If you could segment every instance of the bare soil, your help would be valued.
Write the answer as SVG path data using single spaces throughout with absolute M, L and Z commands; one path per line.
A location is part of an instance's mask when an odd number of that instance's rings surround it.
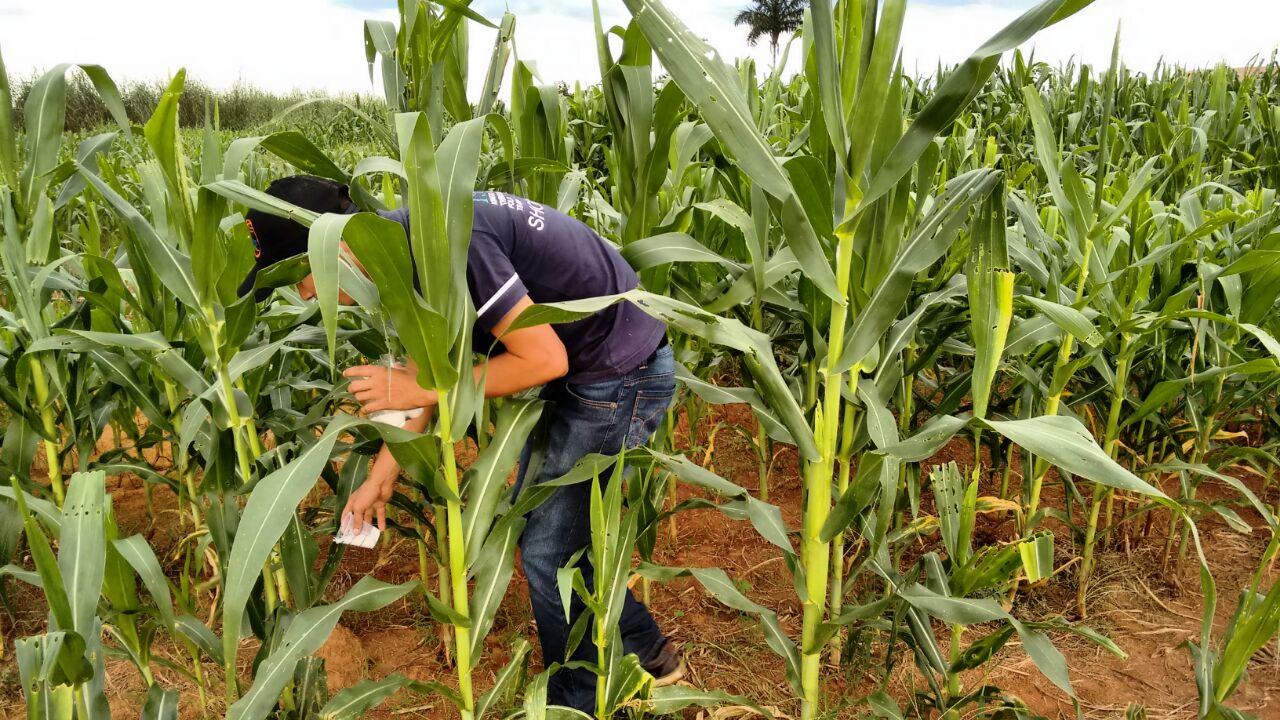
M 1130 704 L 1142 704 L 1151 719 L 1196 717 L 1197 697 L 1190 654 L 1183 643 L 1198 639 L 1202 597 L 1193 558 L 1164 570 L 1163 546 L 1168 517 L 1158 513 L 1146 538 L 1142 518 L 1124 526 L 1123 538 L 1108 539 L 1087 599 L 1087 624 L 1110 637 L 1129 657 L 1121 660 L 1073 634 L 1052 638 L 1067 660 L 1082 710 L 1089 718 L 1120 718 Z M 780 661 L 767 647 L 755 620 L 720 604 L 691 579 L 650 586 L 650 608 L 666 632 L 681 645 L 690 666 L 689 684 L 741 694 L 783 716 L 798 716 Z M 414 679 L 454 684 L 439 632 L 420 600 L 410 596 L 377 613 L 350 613 L 319 654 L 325 658 L 331 692 L 369 678 L 399 673 Z M 677 516 L 674 528 L 664 528 L 655 559 L 665 565 L 722 567 L 752 599 L 776 611 L 785 630 L 798 637 L 801 611 L 780 553 L 757 535 L 748 522 L 731 521 L 716 510 L 693 510 Z M 1199 525 L 1218 586 L 1217 631 L 1227 626 L 1240 590 L 1248 583 L 1268 540 L 1261 518 L 1242 508 L 1239 515 L 1256 529 L 1251 534 L 1238 533 L 1214 516 Z M 111 477 L 108 487 L 123 534 L 143 533 L 163 563 L 173 564 L 183 538 L 183 523 L 172 492 L 155 487 L 149 500 L 140 478 Z M 699 449 L 690 456 L 748 489 L 759 485 L 754 450 L 742 435 L 724 429 L 715 433 L 713 452 L 703 453 L 715 427 L 722 423 L 755 427 L 748 407 L 730 406 L 711 410 L 692 439 L 685 421 L 678 430 L 679 446 Z M 1041 675 L 1013 639 L 993 662 L 965 677 L 965 687 L 993 684 L 1049 718 L 1075 718 L 1072 702 Z M 858 700 L 876 689 L 883 676 L 886 648 L 873 642 L 838 665 L 831 657 L 823 674 L 830 717 L 870 717 Z M 0 720 L 25 717 L 12 651 L 13 638 L 41 632 L 45 611 L 40 591 L 10 581 L 8 589 L 19 610 L 15 621 L 0 616 L 4 655 L 0 662 Z M 476 681 L 482 691 L 509 660 L 513 643 L 523 637 L 534 645 L 533 671 L 542 666 L 523 578 L 518 571 L 494 625 Z M 335 599 L 365 574 L 390 582 L 414 581 L 420 573 L 415 543 L 390 534 L 376 552 L 348 551 L 327 595 Z M 1023 591 L 1013 612 L 1037 620 L 1057 615 L 1076 620 L 1075 555 L 1066 533 L 1057 532 L 1058 566 L 1069 565 L 1051 580 Z M 1280 719 L 1280 662 L 1272 644 L 1256 661 L 1230 704 L 1264 719 Z M 221 717 L 224 710 L 220 668 L 204 664 L 207 710 L 202 711 L 196 684 L 170 668 L 156 667 L 157 680 L 182 692 L 181 718 Z M 801 491 L 795 452 L 786 447 L 774 458 L 769 492 L 791 528 L 800 523 Z M 113 717 L 137 717 L 146 685 L 126 659 L 108 660 L 108 692 Z M 369 716 L 377 718 L 447 718 L 452 710 L 444 699 L 401 692 Z M 912 716 L 914 693 L 927 689 L 909 654 L 899 647 L 886 689 Z M 978 543 L 1010 541 L 1016 530 L 1011 519 L 983 516 L 976 531 Z M 972 463 L 973 449 L 967 440 L 957 438 L 924 467 L 954 460 L 963 467 Z M 189 658 L 162 636 L 156 641 L 156 657 L 190 668 Z M 1062 508 L 1061 486 L 1051 476 L 1043 503 Z M 1234 491 L 1205 482 L 1199 497 L 1232 497 Z M 241 649 L 243 680 L 250 681 L 251 642 Z M 999 494 L 999 476 L 984 480 L 981 495 Z M 1259 494 L 1264 482 L 1255 475 L 1239 474 Z M 737 715 L 689 712 L 688 717 L 727 718 Z M 700 495 L 698 490 L 680 486 L 680 500 Z M 1263 501 L 1275 506 L 1275 488 Z M 932 510 L 927 492 L 922 511 Z M 321 540 L 321 562 L 329 541 Z M 920 553 L 935 546 L 921 543 Z

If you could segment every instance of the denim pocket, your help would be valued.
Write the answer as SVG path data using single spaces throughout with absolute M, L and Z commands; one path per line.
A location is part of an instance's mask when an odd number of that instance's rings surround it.
M 666 372 L 654 372 L 628 377 L 623 382 L 626 389 L 636 392 L 648 392 L 667 391 L 674 392 L 675 380 L 675 374 L 673 370 Z
M 564 388 L 567 395 L 574 401 L 584 406 L 594 408 L 612 411 L 617 411 L 620 386 L 618 381 L 593 384 L 581 385 L 565 383 Z
M 638 447 L 647 443 L 662 422 L 663 416 L 668 409 L 673 397 L 673 392 L 659 385 L 651 389 L 639 389 L 635 395 L 635 402 L 631 416 L 626 443 L 627 448 Z

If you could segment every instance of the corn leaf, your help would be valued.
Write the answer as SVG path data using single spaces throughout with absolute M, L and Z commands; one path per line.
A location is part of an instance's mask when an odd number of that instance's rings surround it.
M 1079 421 L 1065 416 L 1042 416 L 1025 420 L 987 421 L 986 425 L 1032 453 L 1047 460 L 1069 472 L 1110 487 L 1165 500 L 1170 499 L 1161 490 L 1141 480 L 1106 455 Z
M 163 688 L 158 685 L 152 685 L 148 690 L 141 716 L 142 720 L 174 720 L 178 717 L 179 699 L 177 690 Z
M 19 170 L 18 163 L 17 138 L 13 116 L 14 107 L 10 83 L 2 56 L 0 56 L 0 184 L 13 188 L 17 188 Z
M 490 709 L 497 709 L 516 693 L 518 684 L 524 679 L 532 648 L 522 637 L 513 642 L 510 660 L 497 675 L 491 688 L 476 701 L 475 717 L 482 719 L 486 717 Z
M 830 298 L 839 297 L 834 275 L 819 237 L 801 207 L 795 191 L 775 154 L 757 131 L 745 96 L 734 72 L 720 57 L 719 53 L 701 40 L 658 0 L 623 0 L 665 67 L 682 90 L 700 109 L 707 124 L 738 161 L 749 176 L 782 205 L 781 220 L 787 240 L 804 268 L 806 276 Z
M 56 65 L 33 83 L 25 102 L 25 114 L 26 164 L 21 172 L 17 186 L 19 210 L 24 212 L 32 207 L 48 181 L 46 175 L 57 166 L 65 121 L 66 87 L 65 75 L 69 65 Z
M 496 524 L 485 540 L 473 566 L 468 571 L 469 578 L 474 578 L 476 586 L 470 605 L 471 639 L 472 657 L 481 658 L 485 638 L 492 625 L 514 571 L 514 552 L 524 528 L 524 517 L 507 514 Z
M 227 563 L 223 612 L 223 651 L 227 658 L 234 657 L 239 640 L 244 610 L 254 586 L 273 547 L 283 534 L 298 505 L 311 490 L 327 463 L 332 450 L 342 433 L 359 421 L 349 416 L 339 416 L 330 422 L 323 435 L 309 448 L 282 468 L 268 475 L 257 483 L 242 514 Z
M 102 196 L 128 225 L 142 245 L 143 250 L 163 285 L 179 300 L 190 308 L 200 308 L 199 293 L 192 271 L 191 261 L 188 256 L 162 239 L 155 229 L 141 213 L 103 181 L 83 166 L 78 166 L 79 172 Z
M 1022 15 L 988 40 L 946 77 L 914 120 L 911 127 L 894 148 L 881 167 L 877 168 L 862 200 L 862 207 L 868 207 L 891 190 L 912 167 L 937 135 L 955 120 L 981 89 L 997 66 L 1001 55 L 1026 41 L 1042 29 L 1065 19 L 1091 4 L 1093 0 L 1047 0 Z
M 334 629 L 343 613 L 349 611 L 366 612 L 383 608 L 417 588 L 417 583 L 410 582 L 399 585 L 390 585 L 366 576 L 353 586 L 341 600 L 333 604 L 312 608 L 301 613 L 290 622 L 278 648 L 265 658 L 255 674 L 253 687 L 226 711 L 229 720 L 260 720 L 269 714 L 278 700 L 282 689 L 292 677 L 295 666 L 299 660 L 318 650 Z
M 544 404 L 536 400 L 513 400 L 503 404 L 495 420 L 495 430 L 488 446 L 468 469 L 464 477 L 466 500 L 462 513 L 464 544 L 467 550 L 466 564 L 469 568 L 474 564 L 495 520 L 498 507 L 506 488 L 506 481 L 518 461 L 521 451 L 542 413 Z

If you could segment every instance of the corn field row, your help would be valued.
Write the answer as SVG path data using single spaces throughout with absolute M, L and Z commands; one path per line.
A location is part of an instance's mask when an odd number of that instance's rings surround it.
M 179 71 L 144 124 L 131 124 L 112 78 L 101 66 L 58 66 L 34 82 L 19 118 L 0 64 L 0 399 L 5 423 L 0 453 L 0 599 L 13 581 L 38 587 L 49 610 L 44 634 L 10 638 L 30 718 L 107 718 L 105 657 L 126 657 L 148 687 L 143 718 L 217 717 L 357 718 L 400 690 L 444 698 L 461 718 L 581 716 L 545 703 L 548 672 L 532 667 L 523 641 L 484 688 L 473 681 L 512 572 L 524 516 L 547 496 L 543 485 L 501 493 L 542 410 L 539 399 L 487 400 L 470 372 L 474 311 L 457 279 L 470 237 L 473 189 L 503 189 L 579 217 L 621 248 L 644 288 L 614 297 L 533 307 L 519 324 L 574 321 L 619 301 L 631 301 L 670 326 L 682 390 L 655 442 L 622 458 L 635 472 L 623 483 L 617 457 L 591 457 L 561 481 L 594 483 L 592 541 L 597 587 L 573 587 L 600 621 L 583 641 L 598 647 L 598 718 L 676 714 L 692 706 L 759 705 L 712 688 L 656 687 L 615 635 L 621 587 L 692 577 L 718 601 L 758 621 L 768 649 L 783 659 L 795 717 L 833 717 L 851 707 L 878 717 L 1035 717 L 996 688 L 961 682 L 1013 640 L 1061 695 L 1075 699 L 1066 661 L 1052 640 L 1072 633 L 1117 655 L 1122 648 L 1088 626 L 1088 591 L 1100 552 L 1156 547 L 1168 572 L 1198 576 L 1205 622 L 1179 661 L 1195 667 L 1201 718 L 1243 718 L 1230 704 L 1252 657 L 1280 631 L 1280 592 L 1267 584 L 1276 550 L 1277 387 L 1280 383 L 1280 66 L 1132 74 L 1115 58 L 1108 68 L 1050 67 L 1014 50 L 1040 30 L 1088 9 L 1089 0 L 1046 0 L 994 35 L 964 63 L 926 79 L 907 78 L 898 64 L 906 0 L 813 0 L 803 29 L 781 54 L 804 59 L 795 77 L 720 57 L 658 0 L 624 0 L 633 19 L 623 28 L 596 23 L 600 84 L 568 90 L 545 82 L 513 51 L 514 15 L 486 20 L 461 1 L 401 0 L 399 22 L 367 21 L 362 40 L 386 107 L 332 103 L 334 135 L 229 136 L 210 107 L 204 132 L 179 131 L 185 76 Z M 407 596 L 427 607 L 456 676 L 428 683 L 393 674 L 328 694 L 317 651 L 345 613 L 373 612 Z M 328 591 L 346 547 L 319 548 L 381 443 L 389 443 L 407 478 L 393 499 L 395 531 L 418 547 L 421 580 L 393 586 L 367 577 L 338 598 Z M 752 526 L 782 557 L 804 616 L 798 636 L 718 567 L 662 567 L 651 560 L 689 507 L 711 507 Z M 339 370 L 391 351 L 408 355 L 441 399 L 438 420 L 422 435 L 357 417 Z M 681 417 L 696 429 L 717 404 L 749 405 L 758 481 L 716 475 L 676 438 Z M 129 473 L 178 499 L 184 540 L 173 558 L 117 526 L 106 478 Z M 372 213 L 318 216 L 260 192 L 283 172 L 303 172 L 347 184 L 363 210 L 406 206 L 419 226 L 410 241 Z M 242 214 L 251 207 L 309 225 L 310 253 L 258 275 L 258 286 L 279 288 L 265 305 L 235 292 L 254 257 Z M 1240 597 L 1219 597 L 1197 526 L 1205 521 L 1272 539 Z M 68 74 L 90 80 L 116 124 L 90 136 L 63 133 Z M 873 693 L 834 703 L 823 684 L 851 645 L 875 642 Z M 1079 600 L 1049 622 L 1018 619 L 1018 598 L 1042 583 L 1073 583 Z M 798 458 L 804 488 L 801 526 L 788 528 L 768 486 L 782 456 Z M 191 679 L 200 696 L 185 697 L 156 679 L 158 637 L 186 654 L 162 665 Z M 467 67 L 469 25 L 499 28 L 489 67 Z M 1014 518 L 1018 540 L 983 546 L 974 533 L 985 518 Z M 909 699 L 886 692 L 893 666 L 914 664 L 922 690 Z M 929 461 L 957 437 L 974 453 L 965 463 Z M 384 270 L 367 279 L 339 252 L 339 241 Z M 291 285 L 312 272 L 318 300 L 304 302 Z M 463 468 L 454 447 L 471 437 L 479 456 Z M 1219 602 L 1236 608 L 1225 630 L 1212 622 Z M 676 502 L 676 487 L 695 486 L 706 500 Z M 415 262 L 422 292 L 401 289 Z M 485 73 L 480 96 L 467 96 L 472 73 Z M 339 286 L 359 304 L 339 305 Z

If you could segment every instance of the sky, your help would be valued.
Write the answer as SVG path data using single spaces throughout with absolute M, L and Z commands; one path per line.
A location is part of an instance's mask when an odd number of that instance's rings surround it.
M 181 67 L 209 85 L 224 88 L 241 81 L 273 91 L 381 92 L 371 85 L 363 50 L 362 21 L 367 18 L 395 19 L 395 0 L 158 0 L 0 0 L 0 53 L 11 77 L 24 78 L 62 62 L 102 64 L 118 80 L 165 80 Z M 1036 58 L 1056 64 L 1073 58 L 1096 64 L 1107 64 L 1117 25 L 1122 26 L 1122 57 L 1135 70 L 1150 70 L 1161 59 L 1190 67 L 1224 62 L 1241 67 L 1257 57 L 1269 58 L 1280 43 L 1280 0 L 1098 0 L 1078 15 L 1038 35 L 1024 49 L 1034 49 Z M 591 84 L 599 81 L 590 0 L 473 0 L 472 7 L 495 22 L 507 8 L 517 16 L 516 51 L 522 59 L 534 61 L 542 81 Z M 909 3 L 902 52 L 908 72 L 928 73 L 938 65 L 960 62 L 994 33 L 1034 3 L 1030 0 L 913 0 Z M 664 0 L 682 20 L 727 58 L 755 56 L 765 68 L 770 64 L 767 41 L 754 48 L 745 43 L 746 29 L 733 26 L 733 18 L 749 0 Z M 473 24 L 471 36 L 471 84 L 474 91 L 482 81 L 492 49 L 493 31 Z M 605 26 L 624 25 L 629 17 L 622 0 L 600 0 Z

